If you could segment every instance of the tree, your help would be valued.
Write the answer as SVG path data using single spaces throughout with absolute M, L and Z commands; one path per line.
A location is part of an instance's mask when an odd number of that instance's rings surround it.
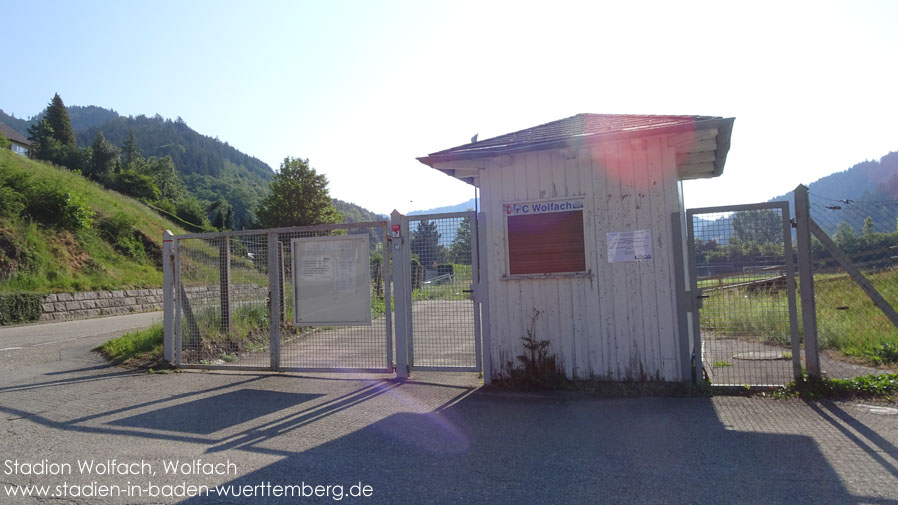
M 100 181 L 106 181 L 112 173 L 119 171 L 117 169 L 120 154 L 118 148 L 106 140 L 102 131 L 98 131 L 94 141 L 91 146 L 92 154 L 90 168 L 89 172 L 86 174 L 89 178 Z
M 779 244 L 783 243 L 782 217 L 774 211 L 769 209 L 759 210 L 741 211 L 733 214 L 732 223 L 735 238 L 742 242 L 772 243 Z
M 412 254 L 416 256 L 425 268 L 432 268 L 435 263 L 443 263 L 445 260 L 446 252 L 444 247 L 439 244 L 441 235 L 438 230 L 436 222 L 428 220 L 421 220 L 416 230 L 411 233 L 410 249 Z
M 11 145 L 11 143 L 1 131 L 0 133 L 0 149 L 9 149 Z
M 70 147 L 76 147 L 76 140 L 74 132 L 72 128 L 69 116 L 65 106 L 61 98 L 57 92 L 45 110 L 45 118 L 53 131 L 53 135 L 62 145 Z
M 54 135 L 53 129 L 46 117 L 45 117 L 28 128 L 29 139 L 32 144 L 29 150 L 29 156 L 34 159 L 52 161 L 56 161 L 60 156 L 61 145 Z
M 469 217 L 464 217 L 456 230 L 455 236 L 449 248 L 449 259 L 454 263 L 459 264 L 470 265 L 472 256 L 471 225 L 471 221 Z
M 271 192 L 260 203 L 256 210 L 257 224 L 264 228 L 336 223 L 342 222 L 342 215 L 336 210 L 328 192 L 326 175 L 319 174 L 309 166 L 308 160 L 287 157 L 281 165 L 280 170 L 271 183 Z
M 874 222 L 872 216 L 867 216 L 864 220 L 861 234 L 863 238 L 869 239 L 873 236 L 874 232 Z
M 858 247 L 858 239 L 854 230 L 850 225 L 845 222 L 840 222 L 836 229 L 833 239 L 835 243 L 842 251 L 850 254 L 856 251 Z
M 229 230 L 233 230 L 235 226 L 234 217 L 234 211 L 229 205 L 225 213 L 224 222 L 224 229 Z
M 129 133 L 122 145 L 122 153 L 124 157 L 123 164 L 124 169 L 134 169 L 137 162 L 143 158 L 137 144 L 133 131 L 133 129 L 129 129 Z
M 177 202 L 183 197 L 186 192 L 185 186 L 170 156 L 163 157 L 151 157 L 136 163 L 139 172 L 152 178 L 160 193 L 159 198 Z

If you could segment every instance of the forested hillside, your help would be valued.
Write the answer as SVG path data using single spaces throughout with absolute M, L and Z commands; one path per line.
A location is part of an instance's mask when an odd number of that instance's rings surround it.
M 233 222 L 228 224 L 237 230 L 254 225 L 254 210 L 270 190 L 270 183 L 275 174 L 271 167 L 258 159 L 243 153 L 226 143 L 194 131 L 180 118 L 173 120 L 155 116 L 124 117 L 112 110 L 96 106 L 66 106 L 71 125 L 78 146 L 92 146 L 100 133 L 107 144 L 120 149 L 126 166 L 128 154 L 165 166 L 168 157 L 180 176 L 188 195 L 206 205 L 208 224 L 216 225 L 217 212 L 229 209 L 233 212 Z M 345 222 L 379 221 L 389 217 L 377 215 L 355 204 L 335 199 L 334 204 Z M 28 119 L 13 117 L 0 110 L 0 121 L 27 137 L 31 136 L 28 130 L 44 118 L 46 110 Z M 184 215 L 175 208 L 167 208 L 170 214 Z M 110 184 L 112 189 L 128 193 L 126 189 Z M 163 202 L 147 202 L 157 207 Z M 195 215 L 199 209 L 191 209 Z
M 878 160 L 867 160 L 856 164 L 849 169 L 831 174 L 815 181 L 808 185 L 811 201 L 821 198 L 829 200 L 848 200 L 869 202 L 880 201 L 898 201 L 898 152 L 891 152 Z M 789 201 L 790 205 L 794 204 L 792 191 L 769 200 L 771 201 Z
M 210 202 L 221 200 L 228 202 L 234 213 L 234 225 L 237 229 L 250 225 L 253 209 L 267 192 L 269 183 L 274 174 L 273 170 L 265 163 L 213 138 L 202 135 L 191 129 L 179 118 L 173 121 L 159 116 L 149 117 L 142 115 L 134 117 L 122 117 L 114 111 L 94 106 L 66 106 L 79 147 L 90 145 L 100 131 L 108 142 L 116 146 L 122 146 L 128 137 L 133 133 L 137 148 L 144 156 L 161 158 L 166 156 L 170 157 L 175 167 L 180 173 L 187 190 L 196 198 Z M 43 113 L 26 120 L 12 117 L 0 110 L 0 120 L 27 137 L 28 129 L 43 117 Z

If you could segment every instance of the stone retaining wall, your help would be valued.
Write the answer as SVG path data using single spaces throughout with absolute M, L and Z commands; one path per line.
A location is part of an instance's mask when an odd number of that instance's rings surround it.
M 138 289 L 98 292 L 63 293 L 46 295 L 42 302 L 42 310 L 41 321 L 59 321 L 90 318 L 112 315 L 116 315 L 163 310 L 163 298 L 162 289 Z
M 163 310 L 163 289 L 136 289 L 111 291 L 50 294 L 43 298 L 40 321 L 60 321 Z M 201 305 L 218 303 L 220 299 L 219 287 L 200 287 L 186 287 L 185 291 L 192 304 Z M 233 301 L 266 299 L 268 293 L 267 287 L 249 284 L 232 286 L 231 296 Z

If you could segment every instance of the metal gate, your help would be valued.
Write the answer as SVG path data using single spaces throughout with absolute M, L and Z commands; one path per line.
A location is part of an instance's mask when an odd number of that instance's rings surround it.
M 703 372 L 713 386 L 759 386 L 784 385 L 801 373 L 801 352 L 796 305 L 794 260 L 788 201 L 745 205 L 692 209 L 687 211 L 690 280 L 694 301 L 692 309 L 693 353 L 696 377 L 701 379 Z
M 164 236 L 165 346 L 165 358 L 184 368 L 215 368 L 252 370 L 393 372 L 393 367 L 390 264 L 386 221 L 247 231 Z M 294 282 L 293 243 L 298 240 L 314 242 L 319 249 L 323 267 L 316 275 L 341 283 L 342 290 L 370 294 L 370 316 L 362 306 L 365 321 L 357 323 L 305 325 L 294 317 Z M 338 239 L 347 235 L 365 236 L 368 275 L 356 272 L 355 264 L 344 259 L 342 271 Z M 351 269 L 354 277 L 341 280 L 338 275 Z
M 393 230 L 401 239 L 394 242 L 394 251 L 401 251 L 396 260 L 396 313 L 397 349 L 407 349 L 406 354 L 397 355 L 397 373 L 402 377 L 406 370 L 454 371 L 482 371 L 481 339 L 480 272 L 478 261 L 477 222 L 475 211 L 440 214 L 407 216 L 394 213 Z

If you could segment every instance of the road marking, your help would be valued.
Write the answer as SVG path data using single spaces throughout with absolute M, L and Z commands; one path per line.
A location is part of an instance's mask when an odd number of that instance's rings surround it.
M 79 339 L 98 337 L 103 337 L 114 334 L 119 333 L 119 331 L 123 331 L 126 333 L 143 327 L 138 327 L 131 329 L 126 329 L 117 331 L 107 332 L 101 334 L 91 335 L 85 335 L 57 340 L 32 344 L 23 346 L 19 346 L 4 348 L 0 349 L 0 352 L 11 350 L 19 350 L 56 344 Z

